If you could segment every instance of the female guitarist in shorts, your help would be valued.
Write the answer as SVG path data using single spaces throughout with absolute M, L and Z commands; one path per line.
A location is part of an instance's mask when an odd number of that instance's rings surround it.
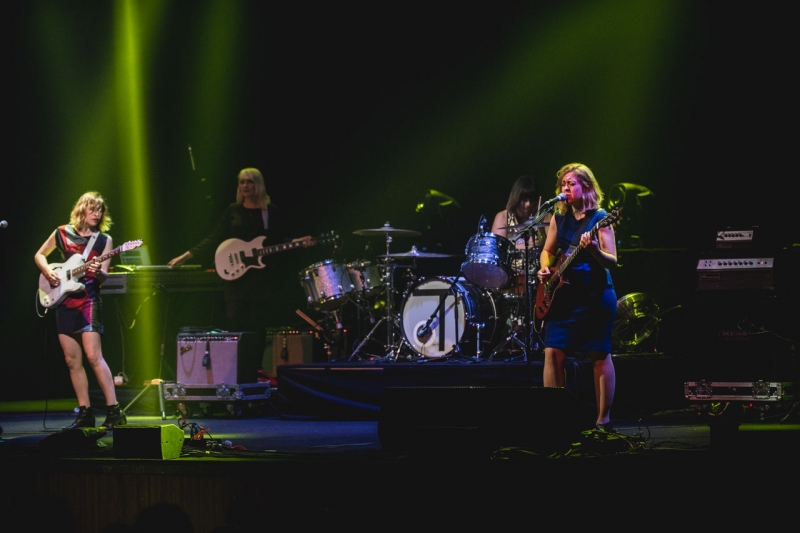
M 608 215 L 600 206 L 604 195 L 592 171 L 585 164 L 571 163 L 562 167 L 557 173 L 556 193 L 565 193 L 566 201 L 557 203 L 540 256 L 541 268 L 537 274 L 541 282 L 539 289 L 558 272 L 556 266 L 562 264 L 565 257 L 562 253 L 574 247 L 572 253 L 578 254 L 570 260 L 569 267 L 563 273 L 563 282 L 552 296 L 552 303 L 543 319 L 545 327 L 544 387 L 565 387 L 566 381 L 563 366 L 566 354 L 587 356 L 592 360 L 597 411 L 596 428 L 600 431 L 611 431 L 610 411 L 615 391 L 615 371 L 611 357 L 611 337 L 616 310 L 617 299 L 609 269 L 618 262 L 613 227 L 610 223 L 599 228 L 598 222 Z
M 82 350 L 94 372 L 105 398 L 107 415 L 102 425 L 109 430 L 127 422 L 127 417 L 120 409 L 111 372 L 102 354 L 101 337 L 103 333 L 102 306 L 100 298 L 100 284 L 106 280 L 111 257 L 101 262 L 90 261 L 96 257 L 99 261 L 111 252 L 112 238 L 106 233 L 112 224 L 103 197 L 94 191 L 83 194 L 77 201 L 70 215 L 70 223 L 56 228 L 35 254 L 34 259 L 44 278 L 54 287 L 66 282 L 48 265 L 47 256 L 57 249 L 65 261 L 76 255 L 83 255 L 89 263 L 80 289 L 67 295 L 56 307 L 56 321 L 58 336 L 70 374 L 70 378 L 79 404 L 79 411 L 76 419 L 67 429 L 95 427 L 95 417 L 91 407 L 87 376 L 83 364 Z M 90 251 L 85 253 L 87 246 L 91 246 Z

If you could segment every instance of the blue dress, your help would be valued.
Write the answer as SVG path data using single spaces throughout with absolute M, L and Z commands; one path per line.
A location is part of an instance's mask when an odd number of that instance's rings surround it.
M 578 248 L 573 252 L 579 254 L 571 262 L 564 274 L 565 283 L 553 295 L 552 303 L 545 320 L 545 346 L 562 350 L 568 353 L 591 351 L 611 353 L 611 337 L 616 310 L 617 298 L 609 270 L 601 266 L 588 251 Z M 570 212 L 565 215 L 556 214 L 557 242 L 560 253 L 568 249 L 583 220 L 576 220 Z M 586 227 L 586 231 L 608 214 L 604 209 L 586 212 L 586 217 L 592 217 Z

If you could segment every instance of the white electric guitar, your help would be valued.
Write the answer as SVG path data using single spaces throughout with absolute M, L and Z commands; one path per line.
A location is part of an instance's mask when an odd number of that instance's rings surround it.
M 44 274 L 40 274 L 39 280 L 38 297 L 41 305 L 46 308 L 54 307 L 60 303 L 71 293 L 85 290 L 85 285 L 80 282 L 88 268 L 94 263 L 100 263 L 121 252 L 134 249 L 142 245 L 142 240 L 127 242 L 103 255 L 94 258 L 88 262 L 84 262 L 82 255 L 76 254 L 72 256 L 64 263 L 54 263 L 49 265 L 50 269 L 57 273 L 61 282 L 54 288 Z
M 313 238 L 308 245 L 302 240 L 262 247 L 265 237 L 261 236 L 248 242 L 235 238 L 231 238 L 224 241 L 219 245 L 215 253 L 215 270 L 222 279 L 229 281 L 239 278 L 249 269 L 253 268 L 260 269 L 266 265 L 260 260 L 261 257 L 278 252 L 319 244 L 324 244 L 335 242 L 338 238 L 334 231 Z

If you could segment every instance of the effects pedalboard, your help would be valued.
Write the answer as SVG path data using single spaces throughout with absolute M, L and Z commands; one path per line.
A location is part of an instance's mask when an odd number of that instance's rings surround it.
M 684 395 L 687 400 L 716 401 L 774 402 L 781 400 L 783 396 L 782 382 L 749 381 L 741 382 L 714 382 L 701 380 L 696 382 L 692 381 L 684 383 Z

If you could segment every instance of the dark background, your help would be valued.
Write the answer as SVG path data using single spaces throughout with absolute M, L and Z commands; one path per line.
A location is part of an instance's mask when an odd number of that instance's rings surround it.
M 10 1 L 5 20 L 4 150 L 6 166 L 0 216 L 10 224 L 1 231 L 3 292 L 1 397 L 9 399 L 71 393 L 50 317 L 36 314 L 34 252 L 55 226 L 66 223 L 73 203 L 84 190 L 97 189 L 107 198 L 116 245 L 136 238 L 141 217 L 148 217 L 153 231 L 145 237 L 153 264 L 164 264 L 206 236 L 224 205 L 234 200 L 238 170 L 251 165 L 261 169 L 292 237 L 335 230 L 343 237 L 343 247 L 291 251 L 271 263 L 284 326 L 298 325 L 295 309 L 308 310 L 297 272 L 320 260 L 377 260 L 387 243 L 352 232 L 384 225 L 420 231 L 421 238 L 395 238 L 390 252 L 408 251 L 412 245 L 455 258 L 419 261 L 416 276 L 456 276 L 481 214 L 490 219 L 503 208 L 513 180 L 524 173 L 536 177 L 545 200 L 555 195 L 555 171 L 565 163 L 579 161 L 591 166 L 607 194 L 615 183 L 635 183 L 651 189 L 651 196 L 627 199 L 620 234 L 620 267 L 613 272 L 619 296 L 639 291 L 652 295 L 662 309 L 682 309 L 664 318 L 660 348 L 690 353 L 696 341 L 688 325 L 728 311 L 738 317 L 753 309 L 760 324 L 791 339 L 791 324 L 784 318 L 796 294 L 795 176 L 798 40 L 791 3 L 649 2 L 510 2 L 495 6 L 343 7 L 277 7 L 254 1 L 137 2 L 141 35 L 144 201 L 135 200 L 125 101 L 119 98 L 115 12 L 128 2 Z M 109 333 L 103 343 L 113 373 L 136 370 L 136 359 L 154 356 L 125 349 L 131 318 L 153 312 L 152 350 L 172 357 L 178 327 L 218 323 L 221 302 L 212 294 L 106 297 Z M 726 228 L 755 229 L 754 248 L 742 255 L 774 257 L 779 306 L 765 310 L 734 294 L 732 301 L 697 304 L 695 268 L 699 258 L 714 256 L 715 232 Z M 456 206 L 415 208 L 431 188 L 456 198 Z

